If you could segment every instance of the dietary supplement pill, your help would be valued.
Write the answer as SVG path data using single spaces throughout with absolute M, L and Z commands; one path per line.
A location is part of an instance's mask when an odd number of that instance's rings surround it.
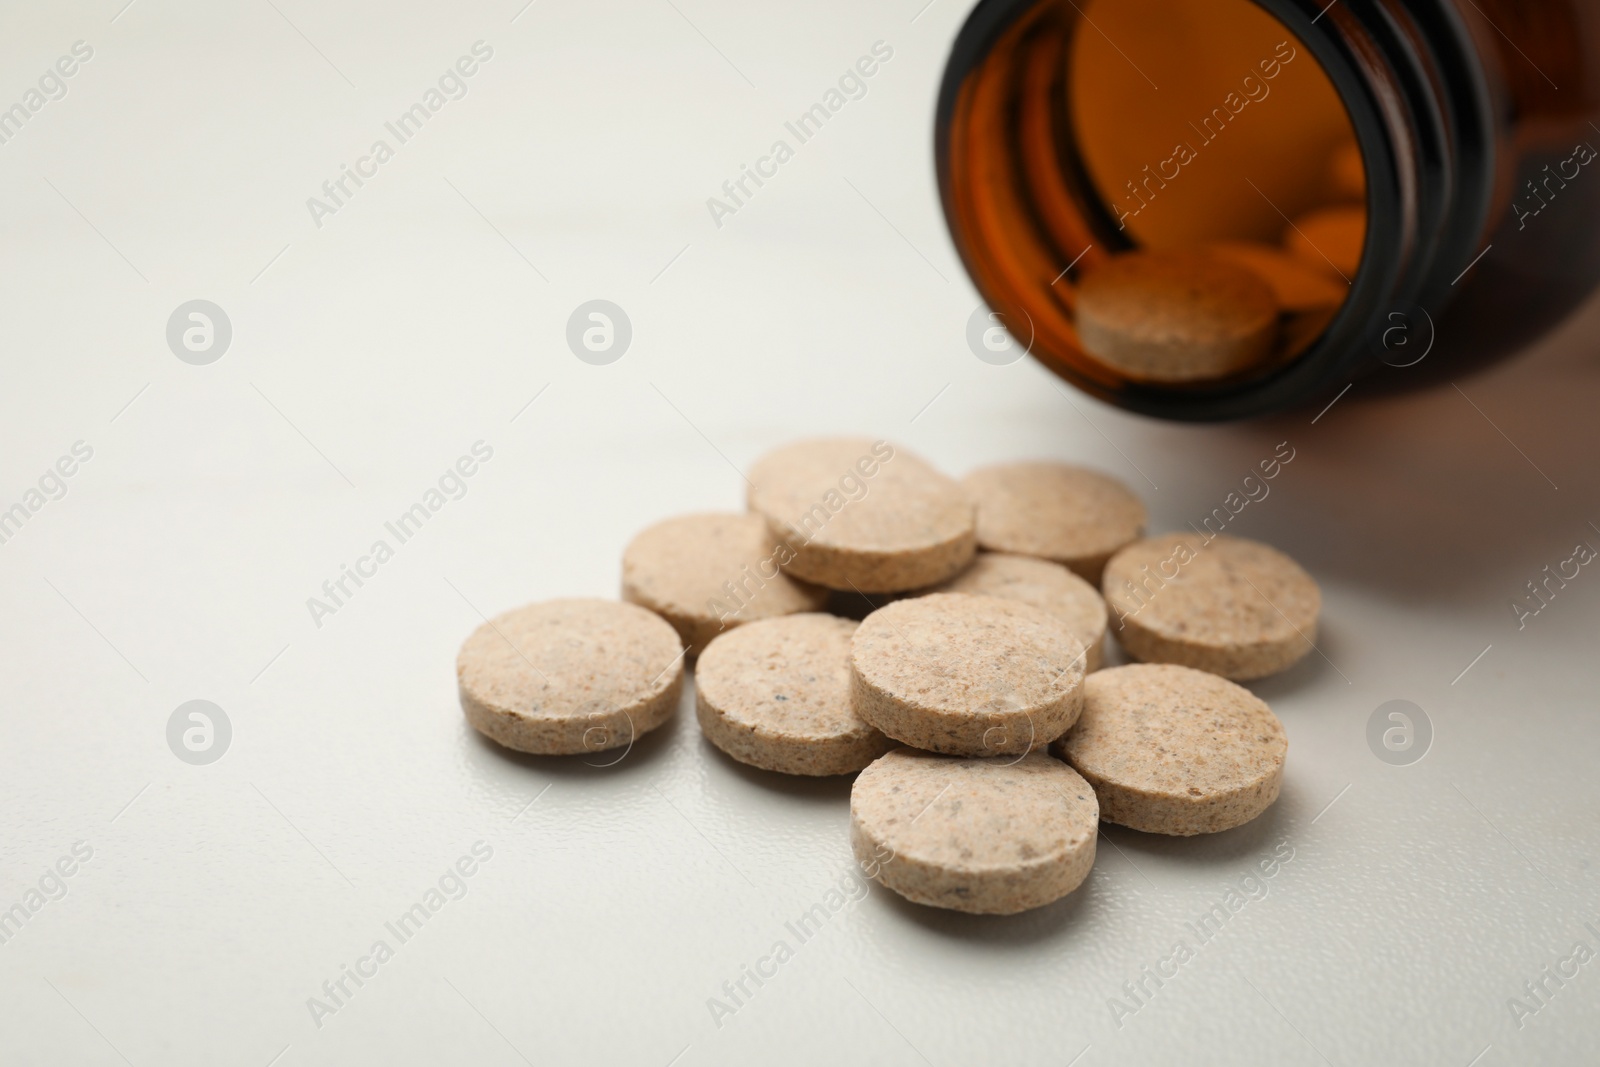
M 1294 313 L 1336 307 L 1342 303 L 1348 294 L 1348 286 L 1328 269 L 1326 263 L 1309 264 L 1277 247 L 1253 242 L 1235 241 L 1206 245 L 1208 254 L 1251 270 L 1270 288 L 1277 304 L 1284 311 Z
M 540 754 L 580 754 L 625 746 L 669 719 L 681 695 L 684 651 L 676 631 L 658 616 L 636 605 L 596 599 L 558 599 L 520 607 L 489 620 L 469 635 L 458 653 L 457 672 L 461 705 L 470 725 L 500 744 L 519 751 Z
M 1103 591 L 1113 618 L 1110 628 L 1127 653 L 1142 661 L 1180 664 L 1235 679 L 1257 678 L 1286 669 L 1313 650 L 1321 601 L 1318 585 L 1296 562 L 1267 544 L 1220 534 L 1208 542 L 1197 534 L 1182 533 L 1141 540 L 1121 550 L 1106 566 Z
M 1358 144 L 1354 140 L 1343 142 L 1333 153 L 1330 160 L 1330 185 L 1333 196 L 1338 200 L 1364 201 L 1366 196 L 1365 160 Z
M 1120 481 L 1096 471 L 1052 460 L 996 464 L 972 471 L 960 484 L 977 506 L 977 542 L 987 550 L 1046 558 L 1065 565 L 1097 586 L 1105 563 L 1114 552 L 1143 534 L 1147 513 L 1140 499 Z
M 1108 616 L 1105 604 L 1096 588 L 1060 564 L 1041 559 L 1001 553 L 982 552 L 965 572 L 931 591 L 987 595 L 1027 603 L 1058 617 L 1085 649 L 1084 673 L 1100 670 Z
M 1101 670 L 1085 681 L 1085 708 L 1076 726 L 1053 748 L 1093 786 L 1103 820 L 1146 832 L 1183 836 L 1220 831 L 1241 825 L 1263 813 L 1279 796 L 1288 743 L 1282 725 L 1267 705 L 1244 688 L 1215 675 L 1180 666 L 1137 664 Z
M 902 743 L 933 752 L 971 756 L 1016 755 L 1047 745 L 1075 722 L 1081 708 L 1084 648 L 1060 619 L 1028 604 L 989 596 L 939 593 L 892 603 L 868 615 L 852 637 L 852 703 L 861 718 Z
M 784 568 L 795 577 L 833 589 L 863 593 L 899 592 L 935 584 L 956 574 L 971 561 L 976 549 L 973 506 L 957 483 L 905 449 L 864 437 L 802 441 L 777 449 L 759 460 L 750 471 L 749 507 L 765 518 L 773 537 L 791 547 L 794 555 Z
M 859 775 L 852 788 L 850 836 L 854 855 L 886 887 L 915 903 L 979 914 L 1012 914 L 1051 903 L 1076 889 L 1088 875 L 1094 860 L 1099 813 L 1095 795 L 1085 780 L 1064 763 L 1040 751 L 1017 760 L 952 758 L 901 748 L 884 755 Z
M 1225 377 L 1258 363 L 1272 351 L 1278 332 L 1278 308 L 1270 288 L 1250 270 L 1197 252 L 1140 251 L 1119 255 L 1087 273 L 1078 289 L 1076 327 L 1085 350 L 1134 379 L 1168 383 Z
M 1353 279 L 1358 271 L 1365 242 L 1366 212 L 1363 205 L 1337 205 L 1318 209 L 1296 219 L 1285 233 L 1286 247 L 1292 255 L 1313 268 L 1330 269 L 1347 279 Z
M 704 513 L 678 516 L 658 522 L 636 535 L 623 554 L 622 598 L 659 614 L 674 626 L 692 658 L 698 655 L 710 640 L 726 629 L 754 620 L 822 609 L 827 603 L 828 591 L 798 580 L 780 570 L 787 551 L 772 538 L 762 517 L 750 514 Z
M 857 623 L 825 614 L 799 614 L 750 623 L 716 637 L 699 659 L 695 669 L 698 720 L 706 738 L 732 758 L 763 769 L 798 775 L 833 775 L 857 772 L 894 746 L 888 738 L 862 720 L 851 707 L 850 644 Z

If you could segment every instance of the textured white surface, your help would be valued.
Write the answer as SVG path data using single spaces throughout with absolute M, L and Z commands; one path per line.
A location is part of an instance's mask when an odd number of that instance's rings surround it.
M 1582 538 L 1600 546 L 1598 305 L 1517 364 L 1426 395 L 1381 399 L 1359 384 L 1313 426 L 1313 410 L 1250 426 L 1187 428 L 1130 418 L 1062 390 L 1033 364 L 983 365 L 963 338 L 975 301 L 938 214 L 928 146 L 934 88 L 961 3 L 746 5 L 699 0 L 535 3 L 383 4 L 104 2 L 28 6 L 0 15 L 0 102 L 9 104 L 79 38 L 95 55 L 0 153 L 7 250 L 0 268 L 6 346 L 0 508 L 81 439 L 94 456 L 1 550 L 0 908 L 10 907 L 80 840 L 93 856 L 0 947 L 0 1063 L 21 1064 L 633 1063 L 1530 1064 L 1594 1062 L 1600 1022 L 1600 961 L 1584 964 L 1518 1029 L 1507 1003 L 1581 941 L 1600 952 L 1596 670 L 1600 569 L 1586 568 L 1520 631 L 1508 602 Z M 1325 653 L 1255 688 L 1283 717 L 1292 742 L 1282 802 L 1253 826 L 1205 840 L 1157 840 L 1112 828 L 1086 886 L 1060 905 L 1006 921 L 937 914 L 873 890 L 802 945 L 787 928 L 848 872 L 847 783 L 782 780 L 733 765 L 698 738 L 690 708 L 614 766 L 506 756 L 469 732 L 455 703 L 453 656 L 484 614 L 542 597 L 615 593 L 621 549 L 635 530 L 673 511 L 740 506 L 742 468 L 774 443 L 812 432 L 879 433 L 955 472 L 1019 456 L 1095 463 L 1141 490 L 1158 531 L 1199 520 L 1285 439 L 1297 457 L 1233 526 L 1291 552 L 1325 583 Z M 304 202 L 480 38 L 494 59 L 335 216 L 314 227 Z M 854 100 L 719 229 L 704 203 L 880 39 L 895 53 Z M 494 458 L 337 613 L 314 626 L 305 603 L 480 439 Z M 179 363 L 162 336 L 171 310 L 194 297 L 216 301 L 233 320 L 232 348 L 210 367 Z M 572 309 L 597 296 L 627 309 L 635 339 L 613 366 L 579 363 L 562 339 Z M 1423 707 L 1437 735 L 1421 763 L 1390 767 L 1367 748 L 1367 717 L 1395 697 Z M 209 767 L 179 762 L 164 737 L 174 707 L 214 700 L 233 722 L 231 749 Z M 479 840 L 494 854 L 407 944 L 385 930 Z M 1280 846 L 1292 859 L 1204 945 L 1186 927 Z M 319 1028 L 306 1002 L 383 937 L 396 952 Z M 1108 1002 L 1181 939 L 1194 955 L 1120 1026 Z M 782 939 L 794 954 L 720 1027 L 707 1004 Z

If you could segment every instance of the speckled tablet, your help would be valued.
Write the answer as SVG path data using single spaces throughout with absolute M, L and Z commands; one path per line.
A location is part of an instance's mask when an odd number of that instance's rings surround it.
M 1246 268 L 1195 252 L 1139 251 L 1113 257 L 1086 274 L 1078 289 L 1076 325 L 1083 349 L 1135 380 L 1176 383 L 1225 377 L 1253 366 L 1269 354 L 1277 337 L 1279 309 L 1269 286 Z
M 858 623 L 826 614 L 800 614 L 750 623 L 715 638 L 700 658 L 695 669 L 698 719 L 705 737 L 732 758 L 763 769 L 798 775 L 834 775 L 858 772 L 893 746 L 889 739 L 865 722 L 852 710 L 850 694 L 850 642 Z
M 856 857 L 883 885 L 915 903 L 979 914 L 1012 914 L 1054 902 L 1077 888 L 1086 878 L 1094 862 L 1099 813 L 1095 795 L 1086 782 L 1067 765 L 1039 751 L 1017 760 L 953 758 L 900 748 L 883 756 L 858 776 L 851 793 L 851 844 Z
M 1141 661 L 1181 664 L 1236 679 L 1260 678 L 1287 668 L 1313 650 L 1321 602 L 1318 584 L 1292 559 L 1267 545 L 1219 534 L 1208 541 L 1198 534 L 1184 533 L 1146 539 L 1121 550 L 1106 566 L 1102 589 L 1113 618 L 1109 628 L 1128 653 Z
M 864 593 L 896 592 L 935 584 L 959 572 L 972 559 L 975 549 L 974 508 L 957 483 L 904 449 L 865 437 L 802 441 L 768 453 L 750 471 L 749 507 L 765 518 L 774 537 L 792 548 L 794 555 L 784 568 L 798 578 L 834 589 Z
M 978 507 L 978 542 L 987 550 L 1039 557 L 1063 564 L 1097 585 L 1106 560 L 1117 550 L 1142 535 L 1146 519 L 1144 504 L 1123 483 L 1099 472 L 1055 461 L 1032 461 L 994 465 L 975 470 L 963 479 L 962 486 Z
M 1044 746 L 1073 725 L 1081 709 L 1083 647 L 1059 618 L 1029 604 L 989 596 L 939 593 L 892 603 L 866 617 L 852 638 L 852 702 L 859 716 L 889 736 L 919 749 L 962 756 L 1016 755 Z
M 979 554 L 970 567 L 952 580 L 929 591 L 988 595 L 1030 604 L 1060 618 L 1071 633 L 1085 645 L 1085 674 L 1101 668 L 1108 616 L 1105 603 L 1096 588 L 1063 566 L 1047 560 L 1002 553 L 984 552 Z
M 780 570 L 787 552 L 772 538 L 763 519 L 755 514 L 701 513 L 668 518 L 638 533 L 623 554 L 622 598 L 656 612 L 674 626 L 692 658 L 722 631 L 754 620 L 822 609 L 827 603 L 828 591 L 799 581 Z
M 528 605 L 497 616 L 476 629 L 463 644 L 456 661 L 460 699 L 466 718 L 477 730 L 506 747 L 535 754 L 580 754 L 624 746 L 666 721 L 678 704 L 683 678 L 683 647 L 674 628 L 654 614 L 633 604 L 595 599 L 559 599 Z
M 1244 688 L 1215 675 L 1180 666 L 1137 664 L 1102 670 L 1085 680 L 1085 707 L 1079 722 L 1054 748 L 1094 787 L 1103 820 L 1146 832 L 1184 836 L 1219 831 L 1242 825 L 1264 812 L 1279 796 L 1288 744 L 1282 725 L 1267 705 Z

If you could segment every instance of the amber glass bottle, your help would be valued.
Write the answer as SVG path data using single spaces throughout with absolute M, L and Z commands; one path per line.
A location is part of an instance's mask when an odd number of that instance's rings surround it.
M 1600 0 L 981 0 L 953 45 L 937 109 L 936 154 L 943 203 L 955 242 L 985 301 L 1032 354 L 1074 385 L 1124 408 L 1164 417 L 1199 420 L 1239 418 L 1317 402 L 1364 374 L 1401 387 L 1452 377 L 1516 349 L 1567 315 L 1600 279 Z M 1295 252 L 1337 290 L 1332 301 L 1287 312 L 1272 355 L 1223 379 L 1172 383 L 1133 380 L 1084 351 L 1074 326 L 1076 281 L 1111 256 L 1136 248 Z

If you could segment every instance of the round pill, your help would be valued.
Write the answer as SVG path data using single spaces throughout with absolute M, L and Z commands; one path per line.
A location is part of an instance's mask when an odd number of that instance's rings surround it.
M 1219 534 L 1208 541 L 1198 535 L 1186 533 L 1141 540 L 1120 551 L 1106 567 L 1103 588 L 1117 640 L 1132 657 L 1147 662 L 1180 664 L 1234 679 L 1254 679 L 1285 669 L 1309 653 L 1316 638 L 1321 599 L 1317 583 L 1291 558 L 1265 544 Z
M 912 454 L 883 441 L 864 439 L 816 439 L 789 445 L 766 455 L 750 470 L 749 508 L 765 518 L 773 536 L 791 547 L 794 556 L 784 568 L 798 578 L 834 589 L 864 593 L 896 592 L 931 585 L 954 575 L 969 563 L 975 551 L 974 508 L 957 483 Z
M 1138 538 L 1143 532 L 1147 513 L 1140 499 L 1121 482 L 1095 471 L 1058 462 L 1036 461 L 994 465 L 975 470 L 962 480 L 962 487 L 977 505 L 978 543 L 987 550 L 1044 558 L 1063 564 L 1097 585 L 1105 563 L 1116 550 Z
M 1341 205 L 1321 208 L 1297 218 L 1285 234 L 1286 247 L 1292 255 L 1314 268 L 1333 270 L 1347 279 L 1353 279 L 1359 269 L 1366 235 L 1366 212 L 1363 205 Z
M 1269 286 L 1279 307 L 1288 312 L 1301 312 L 1336 307 L 1342 303 L 1348 294 L 1348 286 L 1327 270 L 1326 264 L 1312 266 L 1274 246 L 1254 242 L 1234 241 L 1207 245 L 1208 254 L 1251 270 Z
M 1027 603 L 1058 617 L 1085 649 L 1084 673 L 1100 670 L 1108 616 L 1105 603 L 1096 588 L 1058 563 L 1024 556 L 986 552 L 979 554 L 972 566 L 955 578 L 931 591 L 987 595 Z
M 1158 382 L 1183 382 L 1224 377 L 1252 366 L 1269 354 L 1277 337 L 1279 309 L 1267 284 L 1246 268 L 1194 252 L 1139 251 L 1114 257 L 1086 274 L 1078 289 L 1077 328 L 1084 350 L 1134 379 Z
M 462 709 L 473 727 L 507 748 L 538 754 L 580 754 L 625 746 L 667 720 L 678 704 L 683 679 L 683 648 L 675 631 L 664 620 L 636 605 L 595 599 L 558 599 L 520 607 L 486 622 L 465 640 L 456 663 Z
M 723 630 L 754 620 L 822 609 L 827 603 L 828 591 L 796 580 L 780 570 L 788 551 L 774 541 L 760 515 L 705 513 L 671 517 L 640 532 L 626 548 L 623 559 L 622 598 L 658 613 L 674 626 L 692 658 Z
M 883 734 L 860 719 L 850 704 L 850 643 L 857 623 L 825 614 L 801 614 L 749 623 L 715 638 L 700 658 L 695 671 L 697 716 L 704 735 L 735 760 L 764 769 L 798 775 L 832 775 L 858 772 L 894 746 Z
M 851 840 L 854 856 L 881 884 L 915 903 L 979 914 L 1012 914 L 1057 901 L 1083 883 L 1093 865 L 1100 814 L 1093 790 L 1072 768 L 1040 751 L 1018 759 L 950 758 L 899 748 L 881 757 L 857 777 L 851 792 Z
M 1014 755 L 1043 747 L 1069 729 L 1081 710 L 1083 647 L 1060 619 L 1028 604 L 989 596 L 937 593 L 889 604 L 865 618 L 852 638 L 852 699 L 858 715 L 887 735 L 912 747 L 953 755 L 976 756 Z
M 1219 831 L 1242 825 L 1264 812 L 1279 796 L 1288 743 L 1282 725 L 1267 705 L 1244 688 L 1215 675 L 1181 666 L 1137 664 L 1102 670 L 1085 681 L 1085 707 L 1078 724 L 1054 748 L 1094 787 L 1103 820 L 1146 832 L 1184 836 Z
M 1340 200 L 1364 201 L 1366 196 L 1366 178 L 1364 157 L 1358 144 L 1352 140 L 1342 143 L 1333 153 L 1330 160 L 1330 182 L 1333 195 Z

